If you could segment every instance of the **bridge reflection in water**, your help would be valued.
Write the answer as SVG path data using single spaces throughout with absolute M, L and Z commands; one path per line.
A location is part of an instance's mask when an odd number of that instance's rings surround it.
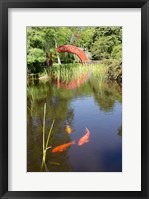
M 55 123 L 51 134 L 49 144 L 52 148 L 48 150 L 46 159 L 47 171 L 52 172 L 118 172 L 122 171 L 122 94 L 122 87 L 115 82 L 100 81 L 99 78 L 92 76 L 87 73 L 83 73 L 78 79 L 74 79 L 67 82 L 62 82 L 59 80 L 54 80 L 44 83 L 38 82 L 32 85 L 28 86 L 28 92 L 27 105 L 28 105 L 27 114 L 27 172 L 41 172 L 41 166 L 43 150 L 42 143 L 43 119 L 43 111 L 44 103 L 47 102 L 46 121 L 45 120 L 46 127 L 46 137 L 47 137 L 51 123 L 55 118 Z M 81 146 L 74 144 L 62 152 L 52 153 L 52 150 L 56 147 L 71 142 L 75 140 L 78 144 L 78 140 L 84 135 L 86 126 L 90 131 L 90 135 L 89 142 Z M 67 121 L 72 130 L 71 134 L 65 131 Z
M 75 89 L 85 82 L 88 78 L 89 77 L 89 73 L 87 72 L 83 74 L 82 73 L 81 77 L 77 78 L 79 79 L 73 80 L 71 81 L 67 83 L 68 82 L 63 82 L 59 79 L 53 80 L 53 82 L 58 88 L 71 89 Z

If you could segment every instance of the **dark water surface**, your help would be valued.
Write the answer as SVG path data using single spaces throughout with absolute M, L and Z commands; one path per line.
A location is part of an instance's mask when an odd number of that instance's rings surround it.
M 27 103 L 28 107 L 27 114 L 27 172 L 41 172 L 42 154 L 43 147 L 42 143 L 43 111 L 44 104 L 45 102 L 47 107 L 46 114 L 46 135 L 47 137 L 52 121 L 55 120 L 54 126 L 51 135 L 49 145 L 53 147 L 47 150 L 46 163 L 46 168 L 42 171 L 57 172 L 122 172 L 122 92 L 121 85 L 115 82 L 99 81 L 99 79 L 90 75 L 84 75 L 82 79 L 68 84 L 57 81 L 49 81 L 46 83 L 35 82 L 29 85 L 28 86 L 28 96 Z M 71 146 L 62 152 L 52 153 L 52 148 L 72 141 L 75 140 L 76 144 Z M 86 126 L 90 131 L 89 141 L 81 146 L 78 146 L 78 140 L 85 135 L 85 130 Z M 64 128 L 67 121 L 72 129 L 72 133 L 68 134 Z

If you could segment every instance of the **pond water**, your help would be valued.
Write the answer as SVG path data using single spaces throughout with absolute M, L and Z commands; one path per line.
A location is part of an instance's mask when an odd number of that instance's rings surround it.
M 116 82 L 103 81 L 92 75 L 85 72 L 82 77 L 74 81 L 68 83 L 58 80 L 50 81 L 43 83 L 35 81 L 28 85 L 27 110 L 27 171 L 30 172 L 87 172 L 122 172 L 122 90 L 121 85 Z M 51 134 L 48 146 L 53 146 L 46 151 L 46 162 L 45 167 L 41 170 L 43 151 L 43 125 L 44 105 L 46 102 L 46 115 L 45 126 L 46 140 L 53 120 L 55 121 Z M 61 151 L 54 152 L 53 148 L 75 141 L 75 144 L 70 144 L 70 146 L 65 148 Z M 82 145 L 78 145 L 80 139 L 87 134 L 86 128 L 89 130 L 90 134 L 82 139 Z

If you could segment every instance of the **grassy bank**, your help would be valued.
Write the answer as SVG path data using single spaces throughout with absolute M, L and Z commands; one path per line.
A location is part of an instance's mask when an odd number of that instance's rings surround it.
M 108 79 L 122 81 L 122 75 L 121 62 L 118 60 L 112 60 L 108 59 L 110 60 L 104 60 L 99 64 L 89 64 L 85 65 L 81 64 L 71 64 L 73 63 L 68 64 L 64 64 L 60 65 L 56 64 L 51 67 L 47 68 L 44 68 L 44 71 L 41 73 L 36 74 L 32 75 L 30 74 L 27 76 L 31 79 L 38 78 L 42 81 L 46 81 L 52 78 L 53 79 L 61 79 L 61 81 L 66 82 L 68 82 L 79 79 L 84 73 L 89 73 L 97 77 L 102 80 Z

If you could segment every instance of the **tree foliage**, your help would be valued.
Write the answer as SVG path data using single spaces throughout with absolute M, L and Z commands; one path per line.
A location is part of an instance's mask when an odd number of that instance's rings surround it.
M 59 53 L 54 50 L 58 46 L 68 44 L 77 46 L 83 50 L 87 55 L 90 59 L 95 60 L 109 59 L 111 58 L 120 60 L 122 57 L 122 27 L 27 27 L 27 64 L 29 73 L 35 73 L 39 72 L 43 70 L 43 65 L 49 65 L 50 58 L 53 62 L 57 62 L 59 57 L 62 63 L 71 63 L 80 61 L 74 54 L 68 53 Z
M 93 57 L 93 58 L 97 59 L 101 59 L 105 58 L 108 59 L 112 57 L 112 53 L 115 58 L 116 57 L 121 58 L 121 52 L 116 51 L 119 49 L 113 49 L 117 46 L 120 46 L 122 43 L 122 28 L 120 27 L 97 27 L 96 29 L 95 27 L 95 32 L 93 36 L 93 42 L 91 50 Z M 115 51 L 114 54 L 113 54 L 113 50 Z

